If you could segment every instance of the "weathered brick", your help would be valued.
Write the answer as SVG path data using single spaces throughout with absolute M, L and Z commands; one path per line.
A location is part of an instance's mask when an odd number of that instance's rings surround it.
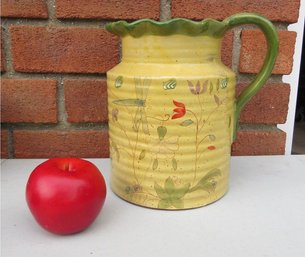
M 5 70 L 5 60 L 3 48 L 1 50 L 1 61 L 0 65 L 1 71 L 0 69 L 1 72 L 5 72 L 6 68 Z
M 280 83 L 278 84 L 268 84 L 263 87 L 250 101 L 244 108 L 241 114 L 240 119 L 240 123 L 273 124 L 282 124 L 286 122 L 286 120 L 288 109 L 289 98 L 290 92 L 290 88 L 289 84 Z M 246 84 L 242 84 L 237 86 L 237 96 L 246 88 Z
M 280 130 L 240 130 L 238 132 L 236 141 L 232 145 L 232 155 L 238 156 L 247 155 L 282 155 L 285 153 L 285 149 L 286 133 Z
M 47 8 L 46 1 L 40 0 L 2 0 L 1 3 L 1 15 L 2 17 L 29 18 L 48 18 L 48 12 Z
M 266 54 L 267 48 L 266 42 L 265 38 L 263 34 L 260 30 L 243 30 L 241 37 L 242 42 L 241 46 L 240 59 L 240 65 L 239 70 L 243 73 L 258 73 L 261 67 Z M 290 31 L 279 31 L 279 51 L 274 68 L 272 72 L 274 74 L 290 74 L 292 70 L 294 49 L 296 37 L 296 32 Z
M 8 158 L 9 154 L 8 156 L 8 130 L 6 129 L 1 129 L 1 158 L 6 159 L 4 158 Z
M 13 62 L 13 66 L 16 71 L 27 72 L 77 73 L 104 73 L 118 63 L 119 58 L 118 45 L 118 38 L 112 35 L 103 29 L 96 28 L 64 27 L 47 27 L 25 26 L 14 25 L 10 29 L 11 35 Z
M 204 18 L 212 18 L 222 20 L 227 17 L 236 13 L 243 12 L 254 12 L 259 13 L 265 16 L 269 19 L 273 21 L 281 21 L 288 22 L 292 23 L 297 21 L 298 17 L 300 4 L 300 0 L 284 0 L 272 1 L 250 0 L 219 0 L 215 1 L 205 0 L 197 1 L 199 0 L 172 0 L 172 17 L 181 17 L 193 19 L 200 20 Z
M 57 123 L 56 92 L 56 80 L 32 79 L 1 79 L 1 109 L 2 111 L 1 122 L 14 123 L 20 122 L 41 123 Z
M 1 36 L 0 43 L 1 58 L 0 67 L 0 71 L 3 72 L 6 70 L 5 67 L 5 58 L 3 44 L 2 33 L 2 29 L 3 29 L 1 26 L 0 31 L 0 38 Z
M 160 0 L 148 0 L 144 1 L 138 0 L 98 0 L 100 1 L 92 0 L 83 1 L 81 0 L 76 0 L 72 1 L 66 0 L 57 0 L 56 11 L 56 16 L 59 18 L 86 18 L 109 19 L 137 19 L 146 18 L 159 19 L 160 5 Z
M 52 130 L 13 130 L 14 156 L 16 158 L 41 158 L 64 157 L 98 158 L 109 156 L 108 134 L 107 130 L 70 130 L 66 131 Z
M 67 118 L 69 122 L 105 122 L 108 120 L 107 115 L 107 89 L 106 80 L 84 79 L 68 79 L 64 81 L 65 106 L 67 114 Z

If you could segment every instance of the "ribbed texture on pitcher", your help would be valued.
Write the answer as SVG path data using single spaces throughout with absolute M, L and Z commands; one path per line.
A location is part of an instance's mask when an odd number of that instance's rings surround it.
M 173 65 L 165 64 L 161 65 L 147 64 L 143 65 L 134 63 L 123 62 L 107 74 L 108 84 L 108 101 L 110 144 L 112 164 L 111 183 L 112 190 L 120 197 L 135 204 L 157 209 L 185 209 L 199 207 L 215 201 L 224 195 L 227 190 L 232 130 L 235 87 L 235 79 L 231 72 L 218 62 L 212 62 L 208 64 L 184 65 Z M 213 73 L 207 76 L 198 74 L 208 72 L 212 69 Z

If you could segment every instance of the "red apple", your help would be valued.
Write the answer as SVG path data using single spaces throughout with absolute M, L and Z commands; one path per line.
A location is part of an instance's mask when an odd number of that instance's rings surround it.
M 106 196 L 106 186 L 105 181 L 101 173 L 95 165 L 88 161 L 76 158 L 53 158 L 42 163 L 33 170 L 28 180 L 26 187 L 26 199 L 30 210 L 36 220 L 42 227 L 50 232 L 57 234 L 70 234 L 80 232 L 89 226 L 95 220 L 103 206 Z

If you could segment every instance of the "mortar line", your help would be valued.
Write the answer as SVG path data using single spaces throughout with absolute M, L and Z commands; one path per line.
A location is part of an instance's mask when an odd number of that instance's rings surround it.
M 26 25 L 35 26 L 52 26 L 67 27 L 88 28 L 104 28 L 105 26 L 109 21 L 109 20 L 87 19 L 81 19 L 77 18 L 73 19 L 59 19 L 55 18 L 49 19 L 44 19 L 24 18 L 4 18 L 1 20 L 10 26 L 13 25 L 18 25 L 22 26 Z
M 14 72 L 14 70 L 12 60 L 11 44 L 11 40 L 8 26 L 6 23 L 2 23 L 2 41 L 4 54 L 5 68 L 5 73 L 1 74 L 1 78 L 2 77 L 6 76 L 9 77 L 13 76 Z
M 56 5 L 56 0 L 50 0 L 46 1 L 46 2 L 48 14 L 48 20 L 49 24 L 50 22 L 52 23 L 56 20 L 56 16 L 55 12 L 57 11 L 55 11 Z
M 274 25 L 277 30 L 287 30 L 288 26 L 289 24 L 290 26 L 290 23 L 280 22 L 273 22 L 271 21 L 273 25 Z M 236 28 L 240 28 L 245 30 L 258 29 L 259 31 L 259 27 L 257 25 L 251 24 L 246 24 L 242 25 Z
M 260 131 L 258 130 L 269 131 L 278 131 L 277 124 L 254 124 L 242 123 L 240 124 L 239 125 L 239 129 L 242 130 L 247 131 L 251 130 L 255 130 Z
M 238 83 L 240 79 L 239 68 L 239 64 L 241 45 L 241 40 L 240 35 L 241 37 L 241 32 L 242 28 L 238 27 L 240 28 L 235 28 L 233 31 L 233 41 L 232 58 L 232 69 L 236 75 L 236 79 Z
M 67 121 L 67 116 L 68 116 L 66 111 L 65 104 L 64 84 L 64 80 L 63 76 L 59 76 L 57 83 L 56 97 L 57 113 L 57 114 L 59 125 L 61 125 L 64 127 L 70 127 L 70 125 Z
M 40 130 L 51 130 L 70 131 L 70 129 L 72 129 L 76 131 L 91 130 L 103 130 L 108 128 L 108 127 L 107 123 L 97 122 L 99 123 L 92 123 L 94 122 L 88 123 L 70 123 L 70 125 L 68 129 L 62 125 L 58 123 L 54 124 L 48 123 L 26 123 L 22 122 L 24 123 L 2 123 L 2 127 L 10 131 L 10 129 L 13 133 L 13 130 L 31 130 L 35 131 Z
M 160 0 L 160 21 L 165 21 L 171 19 L 171 2 L 173 1 L 169 0 Z
M 81 18 L 77 17 L 73 18 L 74 17 L 68 18 L 57 18 L 55 8 L 55 0 L 46 0 L 48 10 L 49 18 L 22 18 L 6 17 L 2 18 L 2 24 L 13 25 L 32 25 L 45 26 L 56 25 L 64 27 L 68 27 L 103 28 L 109 22 L 115 21 L 111 20 L 102 18 L 101 19 L 97 18 Z M 171 0 L 160 0 L 160 21 L 167 20 L 171 18 Z M 272 22 L 278 30 L 287 30 L 288 26 L 293 23 L 285 22 Z M 243 25 L 243 29 L 257 29 L 257 26 L 253 25 Z
M 14 151 L 13 136 L 13 130 L 11 126 L 8 126 L 8 140 L 7 145 L 8 157 L 9 159 L 13 159 L 14 157 Z
M 257 74 L 256 72 L 255 74 L 249 73 L 239 73 L 239 79 L 238 83 L 249 83 L 254 80 L 254 79 Z M 271 75 L 268 79 L 265 84 L 272 83 L 283 83 L 282 78 L 283 75 L 281 74 L 271 74 Z
M 281 30 L 288 30 L 288 26 L 293 23 L 285 22 L 272 22 L 273 24 L 276 28 L 276 29 Z
M 21 72 L 15 71 L 9 76 L 6 71 L 6 73 L 3 73 L 2 78 L 11 78 L 13 74 L 14 78 L 22 79 L 32 78 L 43 79 L 58 79 L 60 75 L 61 76 L 64 76 L 66 80 L 67 79 L 106 79 L 106 74 L 104 73 L 99 74 L 97 73 L 78 73 L 41 73 Z

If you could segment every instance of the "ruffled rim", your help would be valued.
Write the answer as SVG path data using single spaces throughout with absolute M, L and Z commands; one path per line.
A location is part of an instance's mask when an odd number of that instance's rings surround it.
M 153 35 L 166 36 L 176 34 L 194 36 L 207 35 L 217 37 L 221 37 L 227 28 L 227 24 L 213 19 L 207 19 L 200 21 L 194 21 L 187 19 L 177 18 L 162 22 L 149 19 L 143 19 L 139 20 L 129 23 L 125 21 L 119 21 L 106 24 L 106 29 L 110 32 L 122 37 L 129 35 L 133 37 L 139 37 L 145 35 Z

